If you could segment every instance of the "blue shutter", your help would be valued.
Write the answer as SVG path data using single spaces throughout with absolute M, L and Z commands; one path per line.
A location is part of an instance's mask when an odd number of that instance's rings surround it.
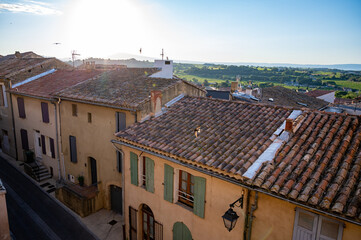
M 131 152 L 130 153 L 130 162 L 131 178 L 131 184 L 138 186 L 138 157 L 135 153 Z
M 173 177 L 174 173 L 174 168 L 166 164 L 164 164 L 164 200 L 168 201 L 172 203 L 173 201 L 173 185 L 174 179 Z
M 70 150 L 70 154 L 71 162 L 72 162 L 76 163 L 77 161 L 77 154 L 76 141 L 76 137 L 72 136 L 69 136 Z
M 54 139 L 50 138 L 49 137 L 50 143 L 51 157 L 54 158 L 55 158 L 55 152 Z
M 146 190 L 150 192 L 154 193 L 154 161 L 151 159 L 147 157 L 146 158 L 146 177 Z
M 46 154 L 46 149 L 45 136 L 43 135 L 41 135 L 41 140 L 42 148 L 42 152 L 45 156 Z
M 204 218 L 204 213 L 205 197 L 206 179 L 201 177 L 194 177 L 195 181 L 194 186 L 194 206 L 193 210 L 196 215 L 202 218 Z

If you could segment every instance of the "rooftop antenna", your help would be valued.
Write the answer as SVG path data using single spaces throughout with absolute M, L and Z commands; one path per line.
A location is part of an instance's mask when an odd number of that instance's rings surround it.
M 164 57 L 164 49 L 162 49 L 162 53 L 160 54 L 162 57 L 162 61 Z
M 75 56 L 79 56 L 81 55 L 75 52 L 77 51 L 74 50 L 71 52 L 72 56 L 73 67 L 74 69 L 74 64 Z

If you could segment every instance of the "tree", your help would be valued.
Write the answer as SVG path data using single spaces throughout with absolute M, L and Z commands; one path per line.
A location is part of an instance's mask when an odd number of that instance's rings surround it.
M 209 86 L 210 84 L 206 78 L 203 83 L 205 87 L 206 86 Z

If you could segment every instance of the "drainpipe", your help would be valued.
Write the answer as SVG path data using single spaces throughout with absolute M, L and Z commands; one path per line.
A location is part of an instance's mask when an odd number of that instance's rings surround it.
M 62 147 L 62 145 L 61 130 L 62 125 L 61 124 L 61 112 L 60 108 L 61 100 L 62 99 L 58 98 L 57 105 L 58 105 L 59 117 L 59 132 L 60 140 L 58 144 L 59 145 L 60 142 L 60 147 L 58 146 L 58 147 L 61 151 Z M 62 158 L 63 172 L 63 176 L 62 174 L 63 180 L 66 179 L 66 172 L 64 158 Z M 59 157 L 59 162 L 61 158 L 60 155 L 60 151 L 58 151 Z M 57 136 L 58 138 L 58 135 Z
M 58 129 L 58 125 L 57 110 L 56 106 L 57 102 L 51 102 L 54 106 L 55 120 L 56 136 L 57 155 L 58 167 L 58 180 L 60 181 L 62 179 L 61 174 L 61 168 L 60 159 L 59 146 Z
M 249 207 L 250 197 L 251 191 L 247 189 L 247 193 L 246 206 L 246 214 L 245 218 L 244 227 L 243 239 L 247 239 L 248 226 L 249 216 Z
M 14 114 L 13 103 L 12 99 L 12 95 L 13 94 L 9 93 L 10 99 L 11 108 L 12 120 L 14 139 L 15 150 L 16 156 L 15 154 L 16 158 L 16 161 L 20 160 L 18 158 L 18 151 L 17 147 L 16 134 L 15 125 Z M 9 88 L 11 88 L 11 83 L 9 83 Z
M 255 216 L 253 216 L 253 213 L 257 210 L 258 206 L 258 193 L 256 190 L 255 195 L 255 199 L 254 204 L 252 204 L 250 213 L 249 217 L 249 221 L 248 228 L 249 228 L 247 234 L 247 240 L 250 240 L 251 239 L 251 235 L 252 229 L 253 218 L 255 218 Z

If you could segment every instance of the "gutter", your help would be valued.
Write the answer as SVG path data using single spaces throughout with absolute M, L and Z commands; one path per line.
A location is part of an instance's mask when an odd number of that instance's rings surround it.
M 239 182 L 232 178 L 220 175 L 213 172 L 209 170 L 204 169 L 185 163 L 173 158 L 156 153 L 146 149 L 116 140 L 110 140 L 114 144 L 118 144 L 151 154 L 158 157 L 165 159 L 172 162 L 199 172 L 225 181 L 236 185 L 246 189 L 251 190 L 271 196 L 276 198 L 293 204 L 310 210 L 342 220 L 357 225 L 361 226 L 361 222 L 354 221 L 335 214 L 311 207 L 307 205 L 297 202 L 293 200 L 283 198 L 277 195 L 259 188 L 256 188 Z
M 60 182 L 61 178 L 61 168 L 60 159 L 59 146 L 58 129 L 58 122 L 57 113 L 56 102 L 51 102 L 54 106 L 55 121 L 56 135 L 57 154 L 58 168 L 58 179 Z
M 20 160 L 18 158 L 18 151 L 16 137 L 15 124 L 14 115 L 14 111 L 12 98 L 12 94 L 10 91 L 9 93 L 11 108 L 12 120 L 14 139 L 15 150 L 16 156 L 15 154 L 16 158 L 16 161 Z
M 55 96 L 53 97 L 58 97 L 60 99 L 68 101 L 76 102 L 81 103 L 94 105 L 99 106 L 111 108 L 116 109 L 124 110 L 126 111 L 137 112 L 137 110 L 133 108 L 129 108 L 121 107 L 113 105 L 99 103 L 88 101 L 75 99 L 69 98 L 59 96 Z
M 7 91 L 11 94 L 23 96 L 33 98 L 40 99 L 38 100 L 52 101 L 53 99 L 54 98 L 49 98 L 37 96 L 24 93 L 22 93 L 14 91 Z

